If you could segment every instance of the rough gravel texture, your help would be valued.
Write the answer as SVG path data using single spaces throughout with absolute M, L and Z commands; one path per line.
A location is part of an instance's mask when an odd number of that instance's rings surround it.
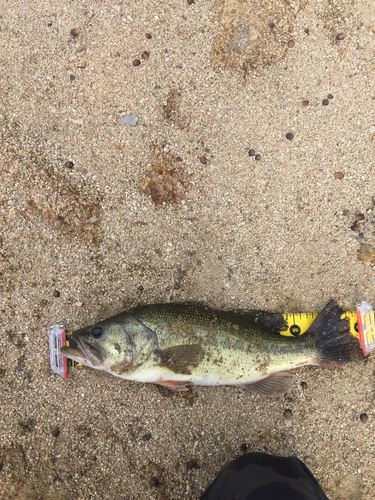
M 5 500 L 144 500 L 197 499 L 224 465 L 245 450 L 301 457 L 316 476 L 330 500 L 375 499 L 375 425 L 373 360 L 337 369 L 306 368 L 295 371 L 293 387 L 284 398 L 263 399 L 233 388 L 196 388 L 189 394 L 160 393 L 156 386 L 126 382 L 84 367 L 72 369 L 66 382 L 51 374 L 49 365 L 48 326 L 60 322 L 72 330 L 140 303 L 193 299 L 218 308 L 258 308 L 281 312 L 318 311 L 333 297 L 345 309 L 352 310 L 360 299 L 374 302 L 375 188 L 374 165 L 375 127 L 374 107 L 375 7 L 373 0 L 277 0 L 273 1 L 197 0 L 190 6 L 185 0 L 72 2 L 3 0 L 0 9 L 0 464 L 0 498 Z M 137 126 L 115 126 L 125 114 L 138 116 Z M 351 231 L 357 213 L 366 215 L 359 232 Z M 196 459 L 200 467 L 188 470 L 186 463 Z M 292 419 L 282 417 L 286 408 L 292 411 Z M 152 477 L 158 477 L 159 486 L 149 486 Z M 362 258 L 361 244 L 371 247 Z M 247 154 L 252 147 L 261 161 Z M 61 431 L 56 438 L 50 432 L 55 426 Z M 328 107 L 321 104 L 332 93 Z M 345 175 L 335 180 L 336 171 Z

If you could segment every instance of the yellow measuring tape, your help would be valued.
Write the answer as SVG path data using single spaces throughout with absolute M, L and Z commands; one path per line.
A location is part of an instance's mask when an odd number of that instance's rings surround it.
M 282 314 L 288 326 L 288 330 L 280 332 L 283 336 L 297 336 L 305 333 L 310 326 L 314 320 L 318 315 L 318 313 L 291 313 L 287 314 Z M 350 330 L 352 334 L 358 338 L 358 331 L 357 312 L 352 312 L 348 311 L 348 312 L 343 313 L 342 317 L 348 317 L 350 321 Z

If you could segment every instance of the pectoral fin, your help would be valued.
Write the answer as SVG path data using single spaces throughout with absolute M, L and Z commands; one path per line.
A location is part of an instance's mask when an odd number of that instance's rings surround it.
M 286 392 L 290 387 L 290 378 L 288 374 L 283 372 L 279 372 L 272 374 L 266 378 L 260 380 L 253 383 L 243 384 L 241 387 L 246 390 L 255 394 L 268 397 L 278 396 Z
M 191 375 L 191 368 L 196 368 L 202 360 L 204 356 L 204 351 L 202 347 L 196 343 L 192 345 L 180 345 L 171 347 L 157 352 L 160 358 L 160 365 L 169 369 L 175 373 Z

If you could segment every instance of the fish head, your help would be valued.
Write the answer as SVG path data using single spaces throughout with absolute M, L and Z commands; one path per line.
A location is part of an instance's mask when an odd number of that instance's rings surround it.
M 134 371 L 144 362 L 157 347 L 158 342 L 156 334 L 145 325 L 140 318 L 129 313 L 116 316 L 88 327 L 83 328 L 72 333 L 72 337 L 78 348 L 62 347 L 60 352 L 70 358 L 87 366 L 106 371 L 115 375 L 124 376 Z

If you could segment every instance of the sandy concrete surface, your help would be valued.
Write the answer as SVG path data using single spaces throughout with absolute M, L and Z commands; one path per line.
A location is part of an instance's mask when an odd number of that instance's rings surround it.
M 155 386 L 126 382 L 84 367 L 72 369 L 66 382 L 53 375 L 49 366 L 48 325 L 61 322 L 71 331 L 137 304 L 194 299 L 218 308 L 258 308 L 281 312 L 318 311 L 333 297 L 346 310 L 352 310 L 358 300 L 374 301 L 375 279 L 371 249 L 375 244 L 374 178 L 375 114 L 375 3 L 371 0 L 196 0 L 191 6 L 185 0 L 41 1 L 2 0 L 0 7 L 0 130 L 1 134 L 0 197 L 0 498 L 10 500 L 197 499 L 226 463 L 240 455 L 243 442 L 248 450 L 297 456 L 306 462 L 331 500 L 375 499 L 374 359 L 337 369 L 305 368 L 293 372 L 293 387 L 286 396 L 266 400 L 233 388 L 196 388 L 189 394 L 162 394 Z M 125 114 L 138 117 L 136 126 L 116 125 Z M 371 248 L 365 263 L 357 253 L 364 244 Z M 195 458 L 201 468 L 188 470 L 186 462 Z M 357 214 L 363 214 L 365 219 L 352 231 Z M 292 420 L 283 418 L 285 408 L 293 411 Z M 158 487 L 148 485 L 153 475 L 159 479 Z M 50 433 L 56 425 L 61 432 L 57 438 Z M 369 415 L 366 423 L 359 421 L 361 412 Z M 251 147 L 260 159 L 247 155 Z

